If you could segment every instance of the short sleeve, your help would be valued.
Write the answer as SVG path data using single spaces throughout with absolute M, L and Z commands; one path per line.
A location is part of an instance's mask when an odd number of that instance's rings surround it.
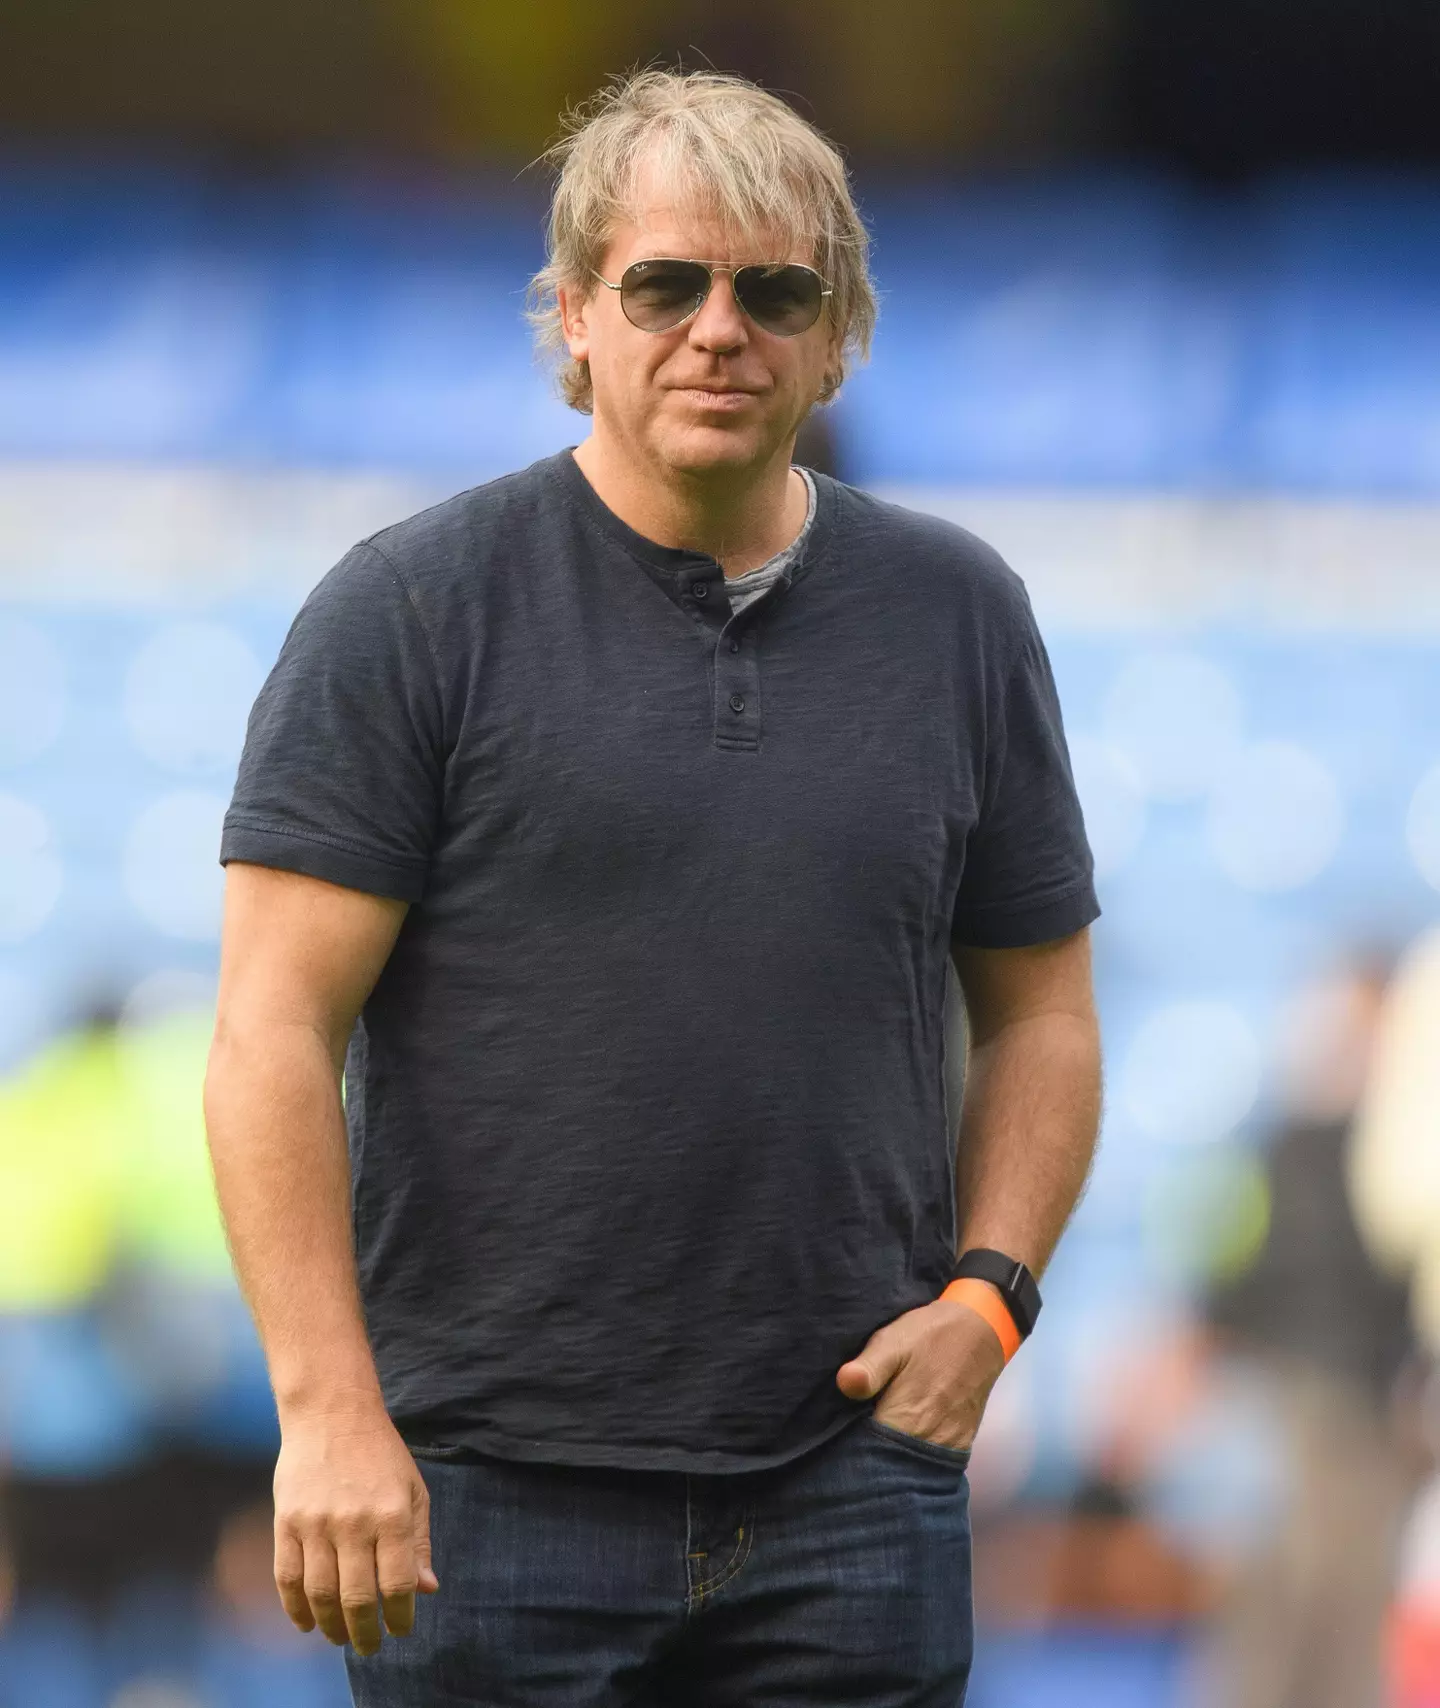
M 251 711 L 234 793 L 223 824 L 219 862 L 244 861 L 305 873 L 336 884 L 412 902 L 422 899 L 440 813 L 444 760 L 443 716 L 435 661 L 412 600 L 394 568 L 374 547 L 361 544 L 323 578 L 303 604 Z
M 1091 923 L 1100 913 L 1093 882 L 1093 863 L 1075 787 L 1051 665 L 1025 595 L 1019 645 L 998 705 L 989 712 L 980 813 L 969 839 L 952 922 L 953 943 L 988 948 L 1022 947 L 1064 937 Z

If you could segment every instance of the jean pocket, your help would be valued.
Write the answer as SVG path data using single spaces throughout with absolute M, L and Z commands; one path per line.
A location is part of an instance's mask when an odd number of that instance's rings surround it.
M 407 1443 L 408 1449 L 414 1459 L 440 1462 L 459 1460 L 467 1456 L 469 1449 L 462 1444 L 415 1443 Z
M 901 1431 L 868 1413 L 862 1421 L 884 1441 L 895 1444 L 933 1461 L 962 1471 L 967 1468 L 971 1457 L 971 1449 L 954 1447 Z

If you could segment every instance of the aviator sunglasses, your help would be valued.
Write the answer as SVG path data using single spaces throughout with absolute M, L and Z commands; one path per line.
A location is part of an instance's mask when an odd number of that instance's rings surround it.
M 754 264 L 733 268 L 692 260 L 656 258 L 633 262 L 615 284 L 596 272 L 596 276 L 608 289 L 619 292 L 622 311 L 631 324 L 646 332 L 659 333 L 675 329 L 697 313 L 711 292 L 715 272 L 729 273 L 738 307 L 762 330 L 784 338 L 799 335 L 814 325 L 831 290 L 817 271 L 802 264 Z

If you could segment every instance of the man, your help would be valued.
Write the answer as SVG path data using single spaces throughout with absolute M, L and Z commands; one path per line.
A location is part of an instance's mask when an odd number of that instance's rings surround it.
M 355 548 L 307 599 L 254 709 L 220 857 L 228 865 L 221 994 L 205 1098 L 219 1192 L 274 1381 L 284 1438 L 275 1477 L 277 1585 L 294 1622 L 342 1644 L 360 1704 L 959 1704 L 972 1655 L 966 1462 L 989 1389 L 1038 1308 L 1034 1287 L 1080 1191 L 1094 1144 L 1099 1091 L 1086 928 L 1099 911 L 1049 668 L 1021 581 L 972 536 L 790 465 L 797 427 L 866 345 L 874 315 L 864 236 L 837 152 L 782 103 L 739 79 L 649 72 L 612 86 L 563 143 L 538 318 L 570 401 L 595 418 L 584 444 L 427 511 Z M 943 1112 L 941 1026 L 947 953 L 963 981 L 973 1046 L 956 1166 Z M 994 1251 L 954 1286 L 958 1196 L 960 1247 Z

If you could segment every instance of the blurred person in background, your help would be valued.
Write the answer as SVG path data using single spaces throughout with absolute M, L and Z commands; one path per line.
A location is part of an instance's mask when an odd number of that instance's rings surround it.
M 0 1701 L 26 1701 L 52 1687 L 48 1672 L 58 1652 L 99 1689 L 107 1671 L 118 1679 L 168 1653 L 182 1672 L 192 1633 L 204 1616 L 211 1562 L 230 1512 L 266 1489 L 275 1447 L 274 1412 L 257 1346 L 231 1274 L 205 1148 L 200 1092 L 213 1017 L 207 1007 L 144 1007 L 110 994 L 82 1002 L 79 1013 L 0 1085 L 0 1479 Z
M 118 1000 L 93 993 L 79 1003 L 77 1016 L 0 1084 L 0 1415 L 0 1514 L 17 1608 L 56 1593 L 95 1608 L 115 1593 L 150 1540 L 147 1529 L 135 1534 L 135 1494 L 150 1451 L 145 1405 L 108 1331 L 110 1294 L 123 1243 L 120 1198 L 135 1113 L 120 1043 Z
M 1143 1501 L 1187 1477 L 1176 1461 L 1201 1448 L 1227 1457 L 1227 1481 L 1237 1488 L 1249 1417 L 1257 1432 L 1247 1450 L 1269 1443 L 1269 1475 L 1253 1476 L 1253 1511 L 1194 1515 L 1198 1559 L 1213 1581 L 1199 1603 L 1212 1609 L 1201 1657 L 1206 1702 L 1227 1708 L 1382 1708 L 1381 1636 L 1393 1588 L 1400 1524 L 1414 1486 L 1414 1453 L 1407 1452 L 1402 1404 L 1417 1363 L 1406 1284 L 1379 1265 L 1360 1232 L 1351 1181 L 1357 1110 L 1374 1075 L 1376 1030 L 1392 961 L 1382 952 L 1358 951 L 1301 988 L 1285 1009 L 1278 1052 L 1280 1122 L 1262 1152 L 1263 1232 L 1250 1257 L 1230 1268 L 1218 1257 L 1198 1317 L 1138 1352 L 1117 1386 L 1103 1459 L 1108 1476 Z
M 1404 1519 L 1397 1567 L 1385 1578 L 1394 1595 L 1388 1625 L 1389 1708 L 1433 1708 L 1440 1703 L 1440 927 L 1422 934 L 1401 956 L 1378 1013 L 1373 1063 L 1358 1110 L 1348 1173 L 1362 1238 L 1396 1289 L 1407 1287 L 1410 1315 L 1423 1356 L 1410 1407 L 1412 1456 L 1423 1468 L 1424 1482 Z
M 1221 1352 L 1240 1356 L 1259 1371 L 1272 1400 L 1286 1451 L 1288 1482 L 1275 1535 L 1252 1555 L 1234 1580 L 1218 1628 L 1219 1699 L 1232 1708 L 1378 1708 L 1382 1700 L 1381 1631 L 1393 1584 L 1399 1525 L 1413 1486 L 1413 1468 L 1402 1453 L 1396 1406 L 1399 1380 L 1415 1357 L 1406 1285 L 1379 1267 L 1358 1226 L 1349 1173 L 1356 1112 L 1372 1069 L 1375 1035 L 1391 964 L 1385 955 L 1362 953 L 1306 989 L 1288 1011 L 1281 1056 L 1281 1124 L 1266 1150 L 1269 1227 L 1257 1259 L 1237 1279 L 1212 1289 L 1206 1313 Z
M 255 705 L 220 852 L 227 874 L 221 989 L 205 1101 L 220 1196 L 280 1405 L 274 1571 L 290 1617 L 344 1645 L 357 1703 L 653 1701 L 961 1703 L 972 1656 L 966 1465 L 990 1388 L 1033 1324 L 1042 1272 L 1086 1178 L 1098 1127 L 1099 1059 L 1087 933 L 1099 909 L 1049 663 L 1021 580 L 975 537 L 793 465 L 796 430 L 866 346 L 874 311 L 863 230 L 836 150 L 781 102 L 738 78 L 653 72 L 613 84 L 573 126 L 563 146 L 537 317 L 570 403 L 594 417 L 583 445 L 452 500 L 362 543 L 310 594 Z M 942 1096 L 942 1000 L 951 955 L 965 996 L 971 1044 L 957 1158 Z

